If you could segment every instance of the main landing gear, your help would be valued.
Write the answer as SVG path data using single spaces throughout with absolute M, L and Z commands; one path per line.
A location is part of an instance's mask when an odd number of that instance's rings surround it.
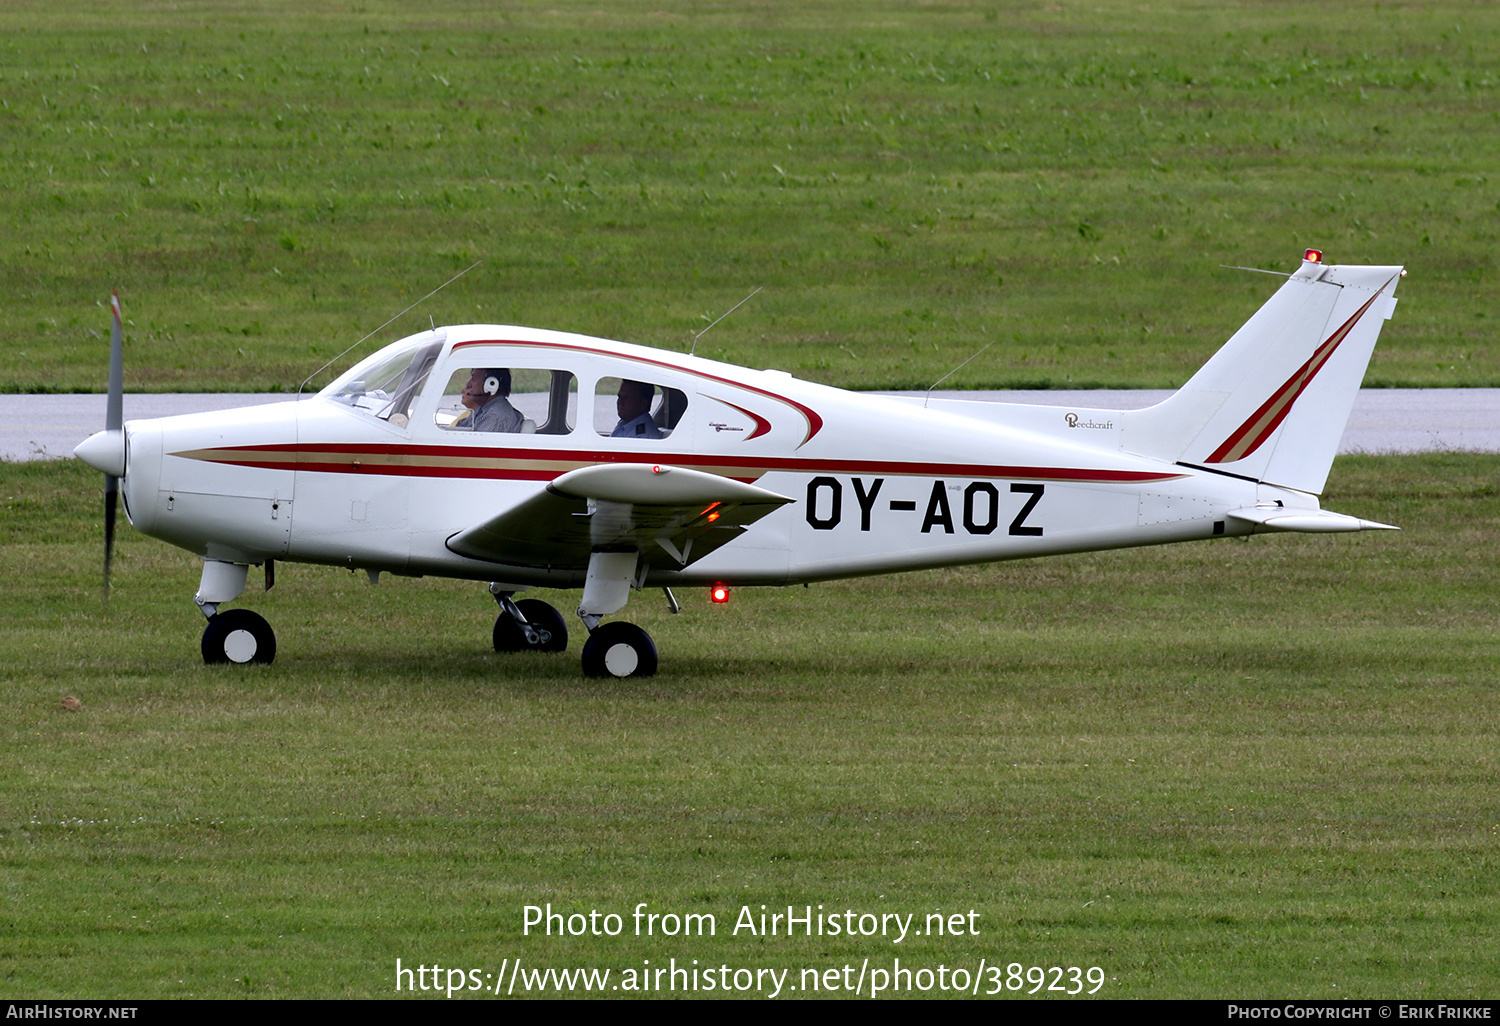
M 636 625 L 625 622 L 598 623 L 596 618 L 582 652 L 582 669 L 590 677 L 641 677 L 654 675 L 658 667 L 657 650 L 648 633 Z M 512 602 L 507 596 L 501 603 L 503 611 L 497 617 L 493 632 L 493 644 L 496 652 L 561 652 L 567 648 L 568 634 L 563 616 L 556 608 L 540 600 L 529 599 Z
M 567 626 L 562 614 L 554 607 L 543 601 L 534 599 L 512 600 L 509 593 L 496 593 L 495 597 L 501 608 L 493 629 L 493 646 L 495 651 L 503 653 L 527 651 L 560 652 L 566 649 L 568 641 Z
M 654 676 L 658 667 L 658 654 L 650 635 L 640 627 L 626 622 L 600 623 L 602 618 L 625 607 L 632 586 L 639 587 L 643 582 L 638 576 L 638 552 L 595 552 L 591 556 L 582 598 L 577 613 L 590 634 L 582 650 L 582 670 L 593 678 Z M 539 600 L 512 601 L 513 590 L 494 582 L 489 589 L 502 608 L 494 628 L 494 647 L 497 652 L 532 651 L 561 652 L 567 645 L 567 629 L 557 609 Z M 680 607 L 667 589 L 668 607 L 675 613 Z
M 655 674 L 659 665 L 656 648 L 648 633 L 635 625 L 624 622 L 599 623 L 602 617 L 618 611 L 626 605 L 631 587 L 640 588 L 644 583 L 645 571 L 640 566 L 639 552 L 634 551 L 595 551 L 591 555 L 581 600 L 577 612 L 591 634 L 582 652 L 582 668 L 589 677 L 647 677 Z M 676 613 L 677 605 L 668 590 L 669 607 Z
M 654 642 L 644 630 L 632 624 L 623 622 L 599 623 L 599 615 L 582 617 L 590 632 L 582 653 L 582 666 L 586 675 L 597 678 L 609 677 L 651 676 L 657 671 L 658 659 Z M 568 630 L 563 616 L 556 608 L 541 600 L 531 599 L 513 600 L 511 592 L 497 590 L 492 586 L 492 593 L 501 608 L 494 625 L 493 644 L 496 652 L 561 652 L 567 648 Z
M 647 632 L 632 623 L 618 621 L 600 625 L 591 633 L 582 651 L 582 668 L 588 677 L 645 677 L 654 675 L 658 667 L 658 658 L 655 645 Z

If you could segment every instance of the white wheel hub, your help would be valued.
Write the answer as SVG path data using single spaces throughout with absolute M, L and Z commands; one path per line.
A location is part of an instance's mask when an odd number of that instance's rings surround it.
M 633 674 L 640 662 L 639 654 L 633 646 L 623 643 L 617 643 L 610 646 L 604 655 L 604 664 L 610 674 L 617 677 L 625 677 Z
M 223 644 L 225 655 L 232 663 L 247 663 L 253 659 L 259 647 L 254 635 L 249 630 L 239 629 L 230 632 L 225 638 Z

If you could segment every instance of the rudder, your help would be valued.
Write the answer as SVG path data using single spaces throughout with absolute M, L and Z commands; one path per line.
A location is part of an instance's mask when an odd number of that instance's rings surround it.
M 1121 445 L 1125 450 L 1316 494 L 1321 492 L 1383 322 L 1391 316 L 1396 304 L 1392 292 L 1403 271 L 1399 266 L 1324 266 L 1317 251 L 1309 251 L 1301 266 L 1241 329 L 1177 392 L 1160 404 L 1124 415 Z

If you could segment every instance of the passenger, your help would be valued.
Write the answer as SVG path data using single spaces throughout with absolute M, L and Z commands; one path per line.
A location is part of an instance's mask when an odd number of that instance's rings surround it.
M 467 411 L 454 421 L 453 427 L 472 431 L 516 433 L 521 429 L 525 417 L 508 402 L 511 389 L 511 374 L 507 368 L 475 368 L 462 391 L 461 400 Z
M 611 433 L 611 437 L 660 439 L 664 436 L 651 417 L 650 409 L 655 390 L 654 385 L 627 379 L 621 382 L 617 394 L 617 413 L 620 421 Z

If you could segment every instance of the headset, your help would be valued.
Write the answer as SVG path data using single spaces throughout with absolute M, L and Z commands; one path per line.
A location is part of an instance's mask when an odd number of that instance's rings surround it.
M 509 395 L 511 382 L 510 373 L 507 369 L 479 368 L 475 371 L 484 374 L 482 392 L 487 398 L 492 398 L 498 395 Z

